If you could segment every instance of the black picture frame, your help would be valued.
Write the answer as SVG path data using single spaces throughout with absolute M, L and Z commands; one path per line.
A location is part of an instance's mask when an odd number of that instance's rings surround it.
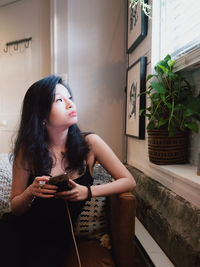
M 127 53 L 131 53 L 142 41 L 147 35 L 148 27 L 148 18 L 145 14 L 140 4 L 136 5 L 134 8 L 130 8 L 130 0 L 127 0 Z M 146 3 L 148 3 L 148 0 L 143 1 Z
M 126 107 L 125 130 L 125 135 L 139 139 L 145 139 L 145 116 L 143 115 L 139 115 L 140 110 L 145 108 L 146 106 L 146 99 L 145 94 L 139 95 L 140 94 L 146 91 L 146 75 L 147 57 L 140 57 L 137 61 L 132 64 L 127 70 L 126 95 Z

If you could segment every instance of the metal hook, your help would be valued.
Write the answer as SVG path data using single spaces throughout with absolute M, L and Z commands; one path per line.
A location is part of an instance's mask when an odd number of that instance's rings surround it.
M 17 51 L 18 49 L 18 44 L 17 42 L 14 46 L 14 50 Z
M 6 54 L 8 51 L 8 46 L 6 44 L 6 48 L 3 49 L 3 50 Z
M 26 43 L 25 41 L 25 48 L 28 48 L 29 46 L 29 39 Z
M 30 43 L 29 43 L 32 39 L 32 37 L 28 37 L 30 38 L 26 38 L 18 40 L 17 40 L 10 42 L 6 43 L 6 46 L 3 51 L 6 53 L 10 50 L 9 48 L 10 46 L 14 46 L 14 50 L 16 51 L 20 48 L 19 45 L 19 44 L 24 43 L 25 43 L 25 48 L 28 48 L 30 45 Z

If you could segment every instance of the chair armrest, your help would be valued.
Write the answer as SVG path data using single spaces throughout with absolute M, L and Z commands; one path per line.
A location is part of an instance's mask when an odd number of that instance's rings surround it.
M 134 266 L 134 246 L 135 224 L 135 220 L 136 200 L 133 194 L 128 192 L 123 194 L 112 195 L 108 197 L 108 208 L 109 206 L 108 214 L 112 244 L 112 250 L 115 261 L 117 267 L 130 267 Z

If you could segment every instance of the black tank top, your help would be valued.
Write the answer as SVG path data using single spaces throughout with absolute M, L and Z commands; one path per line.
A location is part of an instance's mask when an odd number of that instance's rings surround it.
M 63 244 L 68 246 L 72 240 L 71 230 L 68 216 L 66 203 L 64 200 L 60 199 L 51 198 L 47 199 L 37 197 L 33 202 L 29 210 L 24 214 L 18 217 L 18 220 L 21 226 L 22 231 L 24 235 L 27 239 L 27 243 L 30 241 L 36 245 L 40 242 L 42 244 L 52 244 L 49 242 L 58 242 L 58 244 Z M 83 201 L 73 202 L 68 201 L 68 204 L 73 224 L 77 221 L 78 216 L 81 212 L 86 200 Z M 84 173 L 73 181 L 81 185 L 93 185 L 93 178 L 90 173 L 89 167 L 90 166 L 86 165 L 86 169 Z M 34 175 L 30 175 L 29 179 L 28 184 L 32 183 L 35 177 Z M 93 132 L 86 132 L 82 134 L 85 137 Z
M 26 214 L 22 215 L 22 217 L 24 232 L 28 233 L 30 239 L 30 228 L 31 230 L 31 238 L 33 242 L 40 242 L 44 243 L 53 242 L 65 242 L 71 238 L 71 232 L 67 210 L 65 201 L 61 199 L 49 198 L 50 199 L 39 198 L 37 197 L 33 202 L 30 208 Z M 75 223 L 84 205 L 85 201 L 72 202 L 68 201 L 71 216 L 73 224 Z M 73 180 L 77 183 L 81 185 L 93 185 L 93 178 L 90 173 L 88 164 L 83 175 Z M 35 177 L 31 176 L 29 181 L 31 184 L 34 178 Z

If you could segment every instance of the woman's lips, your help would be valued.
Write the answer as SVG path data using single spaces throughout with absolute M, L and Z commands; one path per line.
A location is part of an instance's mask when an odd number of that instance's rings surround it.
M 70 118 L 71 117 L 75 117 L 76 115 L 76 111 L 73 111 L 69 113 Z

